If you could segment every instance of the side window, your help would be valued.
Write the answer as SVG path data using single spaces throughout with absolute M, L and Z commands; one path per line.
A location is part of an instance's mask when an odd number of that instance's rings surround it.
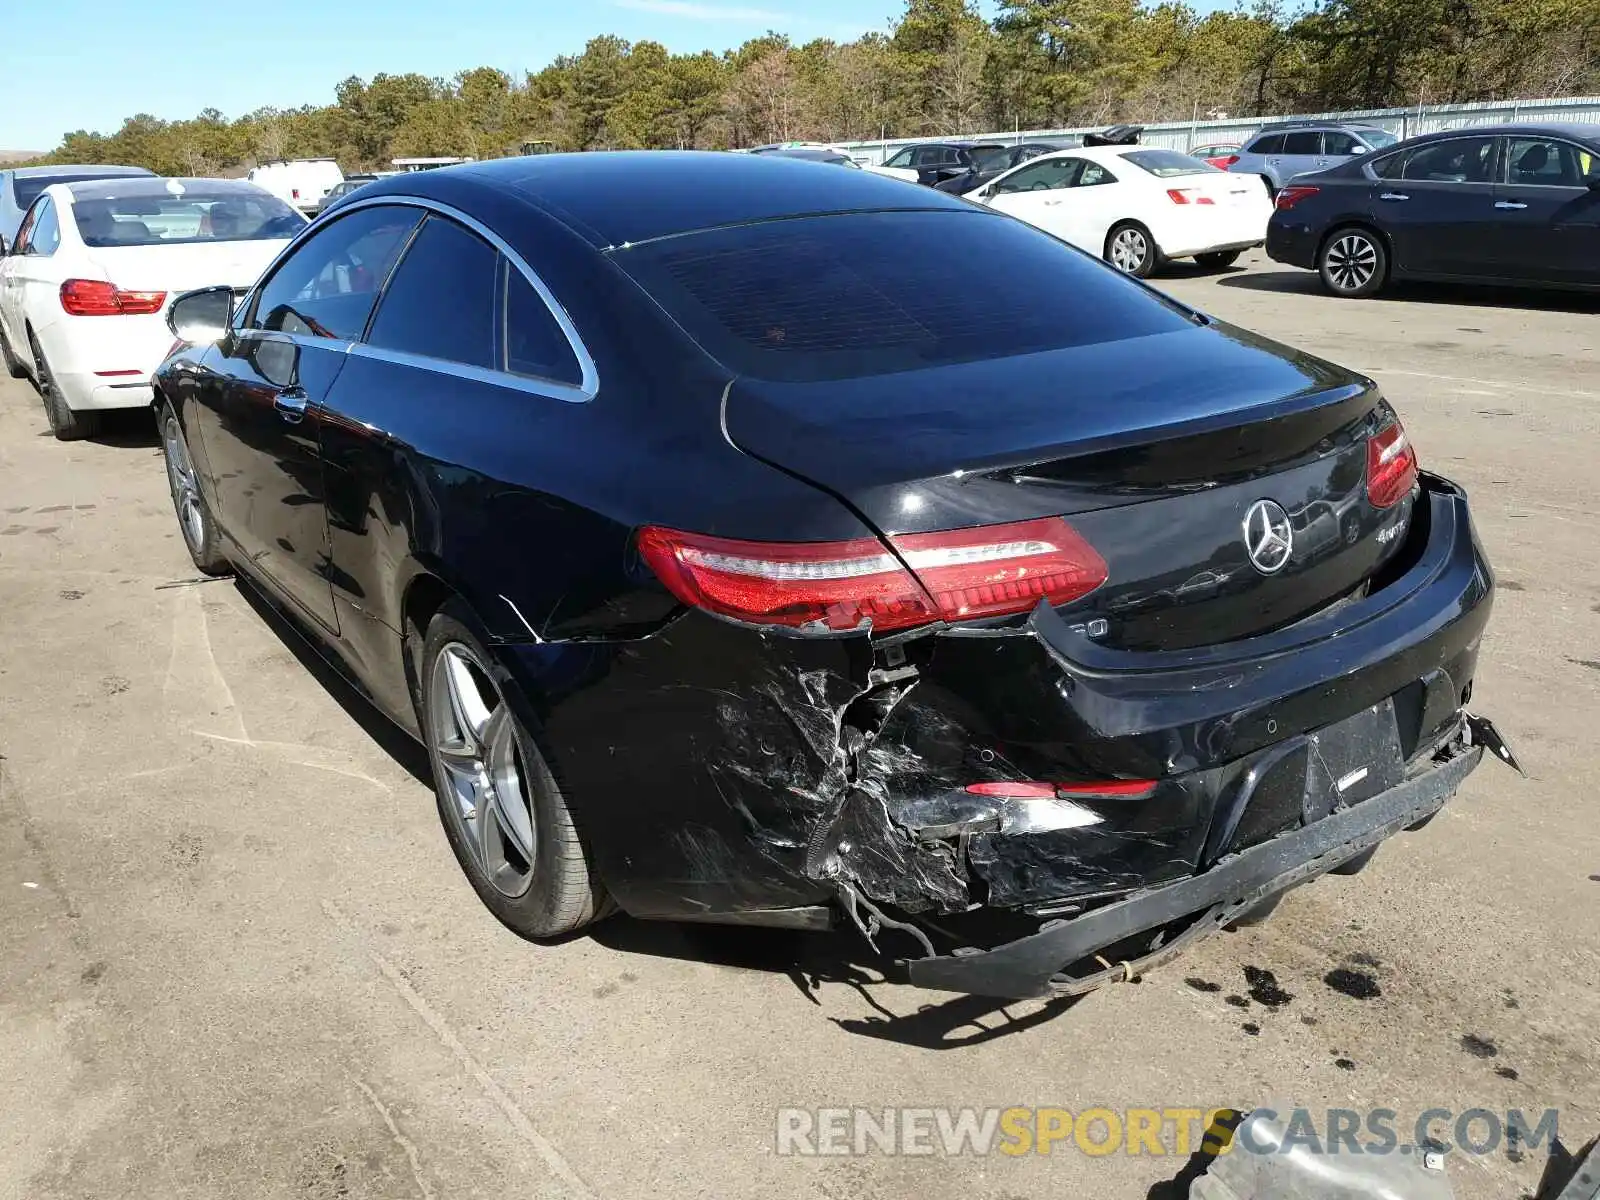
M 488 369 L 495 369 L 494 318 L 498 252 L 481 238 L 447 218 L 431 214 L 409 247 L 384 292 L 365 342 L 372 346 Z
M 518 375 L 549 380 L 578 387 L 582 382 L 581 368 L 566 335 L 547 305 L 520 270 L 502 257 L 500 262 L 505 287 L 503 308 L 506 369 Z
M 12 252 L 19 255 L 26 253 L 33 227 L 38 217 L 40 209 L 46 201 L 41 199 L 32 206 L 25 214 L 19 226 L 13 241 Z
M 1369 167 L 1379 179 L 1396 180 L 1403 178 L 1404 167 L 1409 156 L 1408 150 L 1387 155 L 1372 162 Z
M 1081 175 L 1077 180 L 1074 186 L 1083 187 L 1094 185 L 1116 183 L 1117 179 L 1109 169 L 1099 163 L 1086 161 Z
M 245 327 L 354 341 L 361 338 L 380 289 L 422 216 L 418 210 L 400 206 L 378 206 L 361 209 L 334 220 L 301 243 L 258 290 L 254 311 Z
M 1283 153 L 1284 135 L 1280 134 L 1271 134 L 1259 138 L 1249 146 L 1249 153 L 1268 155 Z
M 1365 147 L 1352 135 L 1343 131 L 1329 130 L 1323 132 L 1323 154 L 1337 156 L 1350 156 L 1365 152 Z
M 1282 153 L 1286 155 L 1319 155 L 1321 151 L 1321 134 L 1317 131 L 1299 131 L 1285 134 Z
M 1586 185 L 1588 172 L 1581 156 L 1584 152 L 1571 143 L 1545 139 L 1512 137 L 1507 141 L 1506 182 L 1519 185 L 1582 187 Z
M 1494 137 L 1471 137 L 1453 139 L 1423 146 L 1412 151 L 1405 165 L 1403 178 L 1409 181 L 1460 183 L 1487 183 L 1491 181 L 1495 142 Z
M 60 230 L 58 214 L 53 202 L 46 198 L 41 200 L 41 207 L 29 237 L 28 253 L 47 257 L 52 254 L 60 247 Z
M 1070 187 L 1083 161 L 1075 158 L 1053 158 L 1032 163 L 1016 171 L 997 186 L 996 193 L 1011 193 L 1049 190 Z
M 883 165 L 890 168 L 909 168 L 912 164 L 914 148 L 908 147 L 902 149 L 885 161 Z

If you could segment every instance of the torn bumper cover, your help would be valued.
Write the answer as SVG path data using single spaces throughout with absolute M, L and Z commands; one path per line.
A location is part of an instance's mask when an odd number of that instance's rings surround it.
M 952 954 L 905 962 L 911 983 L 924 987 L 1017 998 L 1078 994 L 1128 977 L 1173 958 L 1195 940 L 1228 925 L 1265 898 L 1328 871 L 1438 811 L 1478 763 L 1485 747 L 1459 744 L 1444 761 L 1368 800 L 1225 858 L 1207 872 L 1138 894 L 1071 919 L 1046 922 L 1037 933 L 989 950 L 961 949 Z M 1145 931 L 1153 931 L 1149 944 L 1137 957 L 1120 959 L 1091 974 L 1075 977 L 1063 973 L 1064 968 Z M 1189 928 L 1169 939 L 1161 934 L 1172 922 L 1198 913 Z

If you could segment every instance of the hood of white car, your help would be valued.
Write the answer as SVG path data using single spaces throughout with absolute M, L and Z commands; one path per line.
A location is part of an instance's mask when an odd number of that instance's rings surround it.
M 164 245 L 88 248 L 88 260 L 101 270 L 104 278 L 127 290 L 179 292 L 221 284 L 240 290 L 252 285 L 283 248 L 289 244 L 289 238 L 230 242 L 207 241 Z

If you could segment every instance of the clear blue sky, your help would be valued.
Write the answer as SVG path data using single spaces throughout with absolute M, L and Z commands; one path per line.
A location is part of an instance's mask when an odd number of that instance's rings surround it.
M 336 83 L 350 75 L 414 72 L 447 77 L 473 66 L 493 65 L 513 73 L 539 69 L 559 54 L 579 52 L 588 38 L 604 33 L 659 41 L 675 52 L 726 49 L 774 28 L 801 42 L 818 36 L 846 40 L 869 30 L 882 30 L 904 10 L 904 0 L 453 0 L 277 0 L 272 4 L 239 5 L 217 0 L 48 0 L 18 4 L 3 22 L 6 47 L 0 67 L 0 150 L 47 150 L 75 128 L 111 133 L 124 117 L 143 110 L 165 119 L 189 118 L 209 105 L 232 117 L 266 105 L 282 107 L 330 103 Z M 1221 7 L 1221 0 L 1207 0 L 1201 8 Z

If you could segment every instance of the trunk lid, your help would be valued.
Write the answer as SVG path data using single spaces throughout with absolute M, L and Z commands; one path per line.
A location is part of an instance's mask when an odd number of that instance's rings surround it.
M 201 241 L 180 244 L 90 248 L 89 258 L 104 279 L 130 291 L 163 291 L 173 294 L 216 285 L 225 285 L 238 290 L 250 287 L 288 242 L 288 238 L 229 242 Z
M 839 496 L 884 534 L 895 535 L 1064 515 L 1107 561 L 1108 581 L 1069 609 L 1073 619 L 1107 644 L 1133 649 L 1177 648 L 1221 642 L 1283 626 L 1357 592 L 1399 544 L 1410 501 L 1379 510 L 1366 497 L 1367 440 L 1388 413 L 1372 384 L 1350 372 L 1239 330 L 1215 326 L 914 372 L 805 384 L 739 379 L 730 390 L 723 420 L 733 444 Z M 1263 526 L 1282 516 L 1293 532 L 1286 562 L 1250 554 Z

